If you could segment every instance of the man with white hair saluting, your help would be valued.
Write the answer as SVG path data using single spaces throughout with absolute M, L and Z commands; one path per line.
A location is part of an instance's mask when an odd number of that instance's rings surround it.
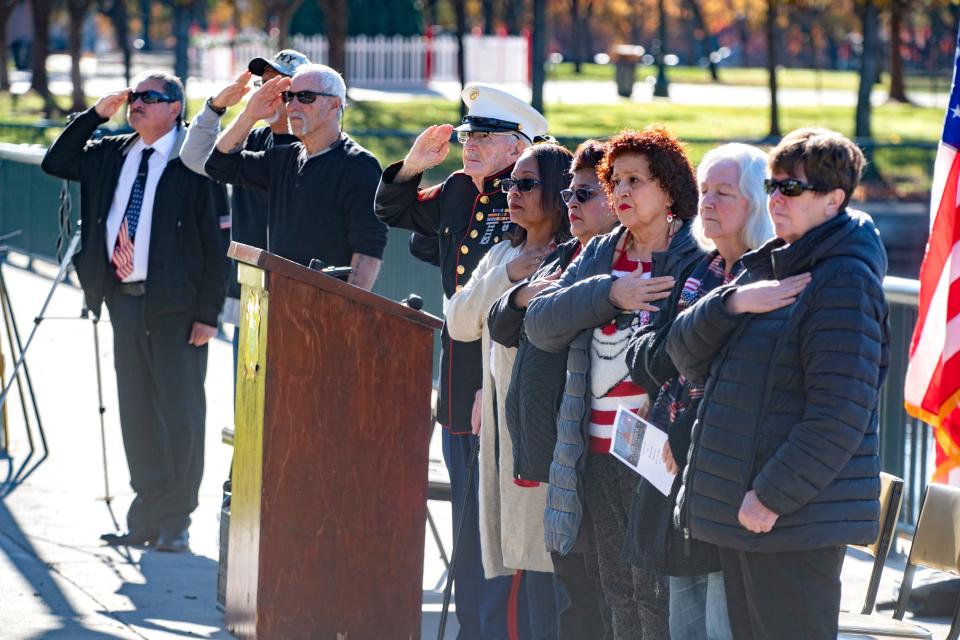
M 342 76 L 332 68 L 317 64 L 305 64 L 298 67 L 292 79 L 281 76 L 267 81 L 252 96 L 239 116 L 220 137 L 204 168 L 208 175 L 219 181 L 267 192 L 267 250 L 307 266 L 314 257 L 332 266 L 351 266 L 348 282 L 365 289 L 372 287 L 379 270 L 387 238 L 386 228 L 373 214 L 373 201 L 380 175 L 380 165 L 371 153 L 341 131 L 341 117 L 345 106 L 346 88 Z M 258 152 L 243 151 L 243 144 L 254 124 L 276 112 L 281 105 L 286 103 L 290 130 L 299 142 Z

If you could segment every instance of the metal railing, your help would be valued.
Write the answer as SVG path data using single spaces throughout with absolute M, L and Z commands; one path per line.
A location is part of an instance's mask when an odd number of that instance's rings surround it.
M 899 530 L 912 534 L 917 521 L 923 496 L 933 471 L 934 451 L 934 437 L 930 426 L 908 415 L 904 408 L 904 381 L 909 358 L 909 347 L 918 312 L 919 281 L 888 276 L 884 281 L 884 288 L 890 308 L 890 363 L 887 377 L 880 396 L 880 453 L 882 470 L 904 479 L 903 505 L 900 513 Z

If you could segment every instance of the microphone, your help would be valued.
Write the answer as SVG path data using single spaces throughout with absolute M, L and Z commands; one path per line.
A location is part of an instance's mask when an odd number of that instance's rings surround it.
M 352 272 L 352 268 L 348 266 L 344 267 L 327 266 L 325 262 L 316 258 L 310 259 L 309 268 L 312 270 L 318 271 L 326 275 L 336 278 L 341 278 L 347 276 Z
M 400 302 L 412 309 L 419 311 L 422 310 L 423 302 L 422 298 L 418 294 L 410 293 L 405 299 Z

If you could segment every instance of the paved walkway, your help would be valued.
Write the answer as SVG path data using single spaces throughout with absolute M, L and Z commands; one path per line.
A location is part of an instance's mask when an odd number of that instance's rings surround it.
M 0 635 L 3 640 L 63 639 L 67 640 L 229 638 L 215 604 L 220 486 L 229 466 L 230 449 L 219 441 L 220 428 L 232 422 L 230 347 L 225 341 L 212 342 L 207 381 L 208 413 L 205 479 L 191 532 L 193 553 L 182 555 L 101 547 L 97 535 L 113 527 L 111 512 L 102 499 L 104 491 L 91 323 L 77 319 L 82 299 L 76 287 L 60 286 L 28 356 L 30 368 L 50 446 L 50 457 L 21 485 L 0 501 Z M 117 420 L 110 325 L 104 321 L 100 333 L 104 380 L 109 469 L 115 516 L 121 519 L 131 498 Z M 27 332 L 50 286 L 50 269 L 38 264 L 38 274 L 6 265 L 3 269 L 21 331 Z M 435 638 L 442 597 L 436 588 L 444 573 L 435 545 L 427 532 L 423 581 L 423 638 Z M 844 570 L 844 605 L 858 611 L 870 566 L 870 561 L 851 552 Z M 13 458 L 18 465 L 26 454 L 23 420 L 16 400 L 8 406 Z M 429 503 L 449 550 L 450 510 L 446 503 Z M 899 575 L 892 562 L 884 577 L 880 601 L 890 599 L 893 582 Z M 447 637 L 455 637 L 456 621 L 452 615 Z M 947 627 L 932 625 L 942 638 Z M 0 478 L 6 475 L 6 465 L 0 460 Z

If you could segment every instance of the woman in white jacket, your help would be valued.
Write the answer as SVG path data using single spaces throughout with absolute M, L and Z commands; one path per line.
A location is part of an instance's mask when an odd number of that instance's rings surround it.
M 501 187 L 508 195 L 510 218 L 518 227 L 515 233 L 489 251 L 477 267 L 467 285 L 451 298 L 447 311 L 448 331 L 454 340 L 470 341 L 482 339 L 484 376 L 480 404 L 479 499 L 482 560 L 486 578 L 525 573 L 522 583 L 533 638 L 554 638 L 556 634 L 556 616 L 551 558 L 544 544 L 543 516 L 546 497 L 546 485 L 514 479 L 512 445 L 507 427 L 504 405 L 517 349 L 505 347 L 490 340 L 487 319 L 490 308 L 506 291 L 531 275 L 570 235 L 567 211 L 559 192 L 570 183 L 569 166 L 573 154 L 556 144 L 537 144 L 527 150 L 518 160 L 509 179 L 502 180 Z

